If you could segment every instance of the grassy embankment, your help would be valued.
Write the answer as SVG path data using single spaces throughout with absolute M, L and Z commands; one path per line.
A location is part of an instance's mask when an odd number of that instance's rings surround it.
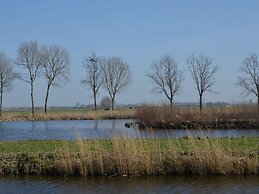
M 242 175 L 259 174 L 259 138 L 250 138 L 246 137 L 240 138 L 223 138 L 221 139 L 199 138 L 159 139 L 132 139 L 127 137 L 109 140 L 91 140 L 85 141 L 80 139 L 73 141 L 29 141 L 7 142 L 0 142 L 0 174 L 26 174 L 49 175 L 77 175 L 81 176 L 96 175 L 118 176 L 123 175 L 168 175 L 177 174 L 200 175 Z
M 36 120 L 89 120 L 110 119 L 124 119 L 133 118 L 135 112 L 134 110 L 126 109 L 120 109 L 112 111 L 103 110 L 93 111 L 95 110 L 80 109 L 76 110 L 72 109 L 64 109 L 56 110 L 50 109 L 46 115 L 43 110 L 36 110 L 35 115 L 36 116 L 32 118 L 30 110 L 10 111 L 4 111 L 2 116 L 0 119 L 0 121 L 17 121 Z
M 200 112 L 199 108 L 175 108 L 174 107 L 172 111 L 169 107 L 142 107 L 136 110 L 135 118 L 140 121 L 140 127 L 147 128 L 147 127 L 158 128 L 183 129 L 259 129 L 259 119 L 257 109 L 257 107 L 253 105 L 234 105 L 236 106 L 224 107 L 204 107 L 202 113 Z

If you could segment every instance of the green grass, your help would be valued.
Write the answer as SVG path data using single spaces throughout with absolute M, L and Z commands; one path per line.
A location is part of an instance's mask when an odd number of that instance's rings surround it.
M 54 153 L 59 151 L 62 150 L 63 141 L 53 140 L 48 140 L 44 141 L 38 140 L 34 140 L 30 141 L 21 141 L 5 142 L 1 142 L 0 145 L 0 154 L 6 154 L 13 153 L 11 154 L 22 153 Z
M 174 147 L 175 151 L 180 152 L 192 152 L 196 149 L 204 149 L 204 144 L 206 140 L 206 145 L 212 146 L 216 144 L 226 151 L 238 153 L 248 153 L 254 151 L 259 151 L 259 138 L 247 137 L 243 137 L 241 138 L 205 138 L 200 140 L 196 138 L 188 139 L 181 138 L 175 139 L 119 139 L 115 140 L 121 145 L 125 147 L 129 140 L 137 147 L 145 147 L 151 150 L 161 149 L 163 151 L 167 150 L 169 145 Z M 22 141 L 0 142 L 0 154 L 6 154 L 13 153 L 11 154 L 22 153 L 61 153 L 66 145 L 70 150 L 77 152 L 79 151 L 78 140 L 71 140 L 67 141 L 63 140 L 31 140 L 29 141 Z M 101 140 L 86 140 L 82 141 L 84 145 L 90 149 L 95 149 L 95 145 L 99 144 L 101 148 L 105 149 L 105 151 L 109 151 L 114 149 L 114 140 Z

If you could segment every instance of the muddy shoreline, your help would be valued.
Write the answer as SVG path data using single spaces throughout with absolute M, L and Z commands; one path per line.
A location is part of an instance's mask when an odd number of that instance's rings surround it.
M 165 122 L 161 121 L 159 122 L 155 122 L 151 124 L 147 124 L 143 122 L 138 122 L 134 124 L 127 124 L 127 126 L 132 126 L 136 125 L 141 129 L 151 128 L 158 129 L 190 129 L 195 130 L 222 129 L 222 130 L 227 129 L 259 129 L 259 120 L 237 120 L 234 119 L 230 120 L 212 121 L 208 121 L 198 120 L 196 121 L 180 120 L 172 122 Z

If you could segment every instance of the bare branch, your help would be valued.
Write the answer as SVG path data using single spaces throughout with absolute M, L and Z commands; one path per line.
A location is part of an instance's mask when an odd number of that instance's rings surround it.
M 18 55 L 16 60 L 16 64 L 22 68 L 25 69 L 26 72 L 24 73 L 20 73 L 20 75 L 19 77 L 21 80 L 31 84 L 32 83 L 34 82 L 36 78 L 40 76 L 41 71 L 43 62 L 43 58 L 39 50 L 38 43 L 35 41 L 31 41 L 29 42 L 25 42 L 21 43 L 18 49 Z
M 21 43 L 18 49 L 18 55 L 16 60 L 16 64 L 25 70 L 24 74 L 20 72 L 18 78 L 23 81 L 24 81 L 29 84 L 30 84 L 31 90 L 31 96 L 32 112 L 32 116 L 34 116 L 34 83 L 35 79 L 39 77 L 42 69 L 43 59 L 41 52 L 39 50 L 38 43 L 35 41 L 31 41 L 29 42 L 25 42 Z
M 58 87 L 63 83 L 70 80 L 70 57 L 69 52 L 64 49 L 63 47 L 55 45 L 51 45 L 53 46 L 47 46 L 43 48 L 42 52 L 44 60 L 43 67 L 43 75 L 47 81 L 48 84 L 54 86 L 58 86 Z
M 64 83 L 70 79 L 69 77 L 70 73 L 70 57 L 69 52 L 64 49 L 63 47 L 55 45 L 50 45 L 52 46 L 46 46 L 42 49 L 43 63 L 43 75 L 44 77 L 47 81 L 47 88 L 45 100 L 45 104 L 44 109 L 45 109 L 45 113 L 47 113 L 47 104 L 49 93 L 50 87 L 53 86 L 61 86 L 62 83 Z
M 11 91 L 13 87 L 12 86 L 12 81 L 17 77 L 16 74 L 13 69 L 12 60 L 5 55 L 5 54 L 1 52 L 0 55 L 0 88 L 2 92 L 7 92 Z
M 209 58 L 209 57 L 202 55 L 196 56 L 192 54 L 188 58 L 187 56 L 187 61 L 188 67 L 191 73 L 193 79 L 195 83 L 200 99 L 200 111 L 202 108 L 202 101 L 204 92 L 208 91 L 209 92 L 213 92 L 213 90 L 211 88 L 216 82 L 214 77 L 216 72 L 219 70 L 219 66 L 218 65 L 212 66 L 212 59 Z
M 246 96 L 253 94 L 257 97 L 259 98 L 259 65 L 257 56 L 255 53 L 251 53 L 244 59 L 239 69 L 243 76 L 242 77 L 240 76 L 238 77 L 236 85 L 244 89 L 241 94 L 242 94 Z
M 172 107 L 173 97 L 178 94 L 180 90 L 182 79 L 183 81 L 183 73 L 177 69 L 177 64 L 171 56 L 167 55 L 166 55 L 162 57 L 161 57 L 160 61 L 154 61 L 153 65 L 151 67 L 151 72 L 146 75 L 151 79 L 155 86 L 153 89 L 153 92 L 158 93 L 164 93 L 167 98 L 168 98 Z
M 116 94 L 123 92 L 126 88 L 131 82 L 131 72 L 127 63 L 122 60 L 121 58 L 115 57 L 107 57 L 109 58 L 104 58 L 102 61 L 102 68 L 104 83 L 104 88 L 107 90 L 112 101 L 112 110 L 114 107 L 114 102 Z
M 16 77 L 16 75 L 13 70 L 12 60 L 5 55 L 5 54 L 1 52 L 0 55 L 0 117 L 2 114 L 2 110 L 3 98 L 3 94 L 4 92 L 8 92 L 12 90 L 12 83 L 13 81 Z
M 85 79 L 81 80 L 81 84 L 85 85 L 90 89 L 91 89 L 93 93 L 95 110 L 97 110 L 97 104 L 96 99 L 99 93 L 99 90 L 103 83 L 102 71 L 101 66 L 101 58 L 99 58 L 93 53 L 92 55 L 85 58 L 83 62 L 83 66 L 86 71 L 86 74 Z

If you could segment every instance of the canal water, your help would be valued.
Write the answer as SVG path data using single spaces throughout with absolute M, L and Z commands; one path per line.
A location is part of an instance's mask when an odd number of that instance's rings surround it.
M 190 176 L 154 176 L 144 177 L 146 176 L 138 177 L 48 177 L 28 176 L 24 177 L 14 176 L 0 176 L 0 193 L 3 194 L 24 193 L 28 194 L 41 193 L 51 194 L 58 193 L 94 193 L 92 194 L 101 193 L 109 194 L 118 193 L 142 193 L 155 194 L 164 193 L 162 194 L 171 193 L 236 193 L 247 193 L 251 194 L 255 193 L 259 193 L 259 176 L 202 176 L 198 177 Z
M 0 194 L 25 193 L 44 193 L 48 194 L 53 193 L 103 193 L 107 194 L 112 193 L 205 193 L 259 193 L 259 176 L 167 176 L 115 177 L 55 177 L 33 176 L 0 176 Z M 200 137 L 208 136 L 209 137 L 229 137 L 252 136 L 259 136 L 259 130 L 235 130 L 205 130 L 201 131 L 193 130 L 164 130 L 160 129 L 148 130 L 142 130 L 135 128 L 125 128 L 125 122 L 132 122 L 132 120 L 81 120 L 79 121 L 34 121 L 12 122 L 0 122 L 0 141 L 35 140 L 45 140 L 52 139 L 69 140 L 76 139 L 79 135 L 86 139 L 122 137 L 143 138 L 175 138 L 187 136 Z
M 78 135 L 85 139 L 91 139 L 100 138 L 104 139 L 116 137 L 146 138 L 177 138 L 187 136 L 198 137 L 202 137 L 206 136 L 211 137 L 222 137 L 259 136 L 259 129 L 249 129 L 208 130 L 204 130 L 200 131 L 196 130 L 187 130 L 183 129 L 175 130 L 168 130 L 160 129 L 146 130 L 135 128 L 126 128 L 125 125 L 126 122 L 130 122 L 133 120 L 126 120 L 85 120 L 63 121 L 33 121 L 11 122 L 0 122 L 0 141 L 34 140 L 47 140 L 51 139 L 60 140 L 70 140 L 78 138 Z

